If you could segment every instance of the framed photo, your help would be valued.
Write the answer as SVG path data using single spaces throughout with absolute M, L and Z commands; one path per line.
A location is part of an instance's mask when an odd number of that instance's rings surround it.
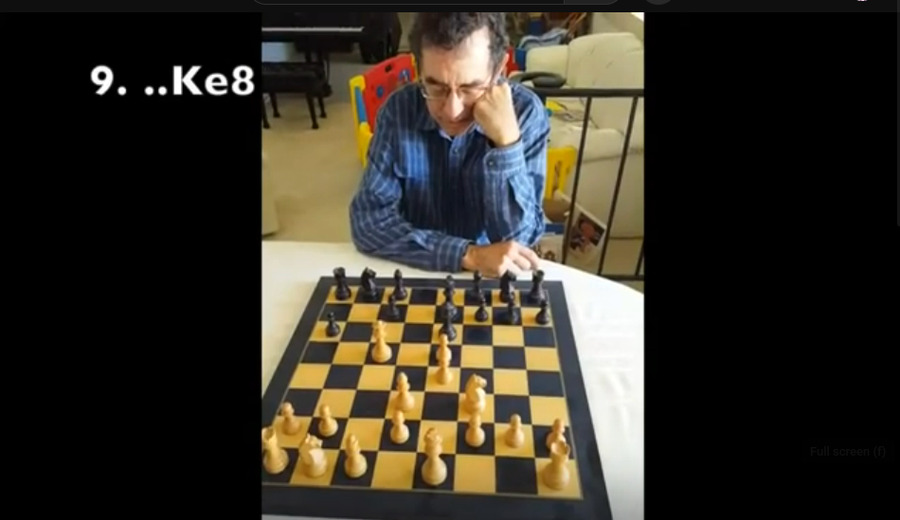
M 565 245 L 567 249 L 566 260 L 565 264 L 593 274 L 598 272 L 600 261 L 602 242 L 608 230 L 606 223 L 589 212 L 576 202 L 568 239 Z M 570 198 L 563 193 L 559 192 L 554 196 L 560 200 L 570 203 Z M 558 261 L 562 260 L 561 252 L 564 238 L 564 234 L 560 233 L 559 240 L 560 244 Z M 566 217 L 568 222 L 568 213 Z

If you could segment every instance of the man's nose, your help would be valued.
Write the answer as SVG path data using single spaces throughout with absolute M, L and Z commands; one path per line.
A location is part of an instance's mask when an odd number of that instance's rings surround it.
M 447 98 L 444 107 L 445 115 L 451 118 L 455 118 L 462 114 L 465 109 L 465 105 L 461 96 L 455 92 L 451 92 Z

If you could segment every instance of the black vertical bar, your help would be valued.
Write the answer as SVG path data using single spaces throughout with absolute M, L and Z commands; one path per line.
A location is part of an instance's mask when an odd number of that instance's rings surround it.
M 606 223 L 607 228 L 604 234 L 600 260 L 597 272 L 598 276 L 602 274 L 606 254 L 610 236 L 613 226 L 613 221 L 625 166 L 626 158 L 628 153 L 633 126 L 637 105 L 639 98 L 635 96 L 632 103 L 627 127 L 624 139 L 624 143 L 611 205 Z
M 582 124 L 582 128 L 579 147 L 577 153 L 577 160 L 569 209 L 566 227 L 563 239 L 562 259 L 561 264 L 566 264 L 570 233 L 579 184 L 587 131 L 590 117 L 590 112 L 594 95 L 588 96 L 585 106 L 585 113 Z
M 635 271 L 635 275 L 636 277 L 640 276 L 640 273 L 643 262 L 644 256 L 644 244 L 645 244 L 644 240 L 642 240 L 641 247 L 637 264 Z

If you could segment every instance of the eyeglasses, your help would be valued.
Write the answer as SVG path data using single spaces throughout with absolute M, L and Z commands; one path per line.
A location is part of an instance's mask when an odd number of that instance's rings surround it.
M 491 86 L 497 83 L 498 75 L 496 74 L 482 85 L 462 87 L 457 89 L 457 94 L 465 104 L 470 104 L 478 101 Z M 418 81 L 419 88 L 424 98 L 430 101 L 444 101 L 450 96 L 453 91 L 449 86 L 428 84 L 421 80 Z

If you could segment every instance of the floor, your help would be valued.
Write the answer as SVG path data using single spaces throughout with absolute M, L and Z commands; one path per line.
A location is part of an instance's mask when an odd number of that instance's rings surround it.
M 319 120 L 319 129 L 313 131 L 305 98 L 301 96 L 278 95 L 278 102 L 281 118 L 274 119 L 269 111 L 270 129 L 263 130 L 263 149 L 274 188 L 279 227 L 278 232 L 263 239 L 268 240 L 335 242 L 350 242 L 348 206 L 360 179 L 362 168 L 357 156 L 348 84 L 350 78 L 366 70 L 369 65 L 362 64 L 357 53 L 335 58 L 330 73 L 334 93 L 325 103 L 327 118 Z M 640 240 L 610 240 L 604 267 L 604 274 L 633 274 L 641 245 Z M 578 264 L 578 260 L 570 258 L 567 264 L 596 272 L 596 267 Z M 402 19 L 406 35 L 411 18 L 405 15 Z M 643 282 L 626 284 L 643 292 Z M 592 265 L 599 265 L 596 257 Z

